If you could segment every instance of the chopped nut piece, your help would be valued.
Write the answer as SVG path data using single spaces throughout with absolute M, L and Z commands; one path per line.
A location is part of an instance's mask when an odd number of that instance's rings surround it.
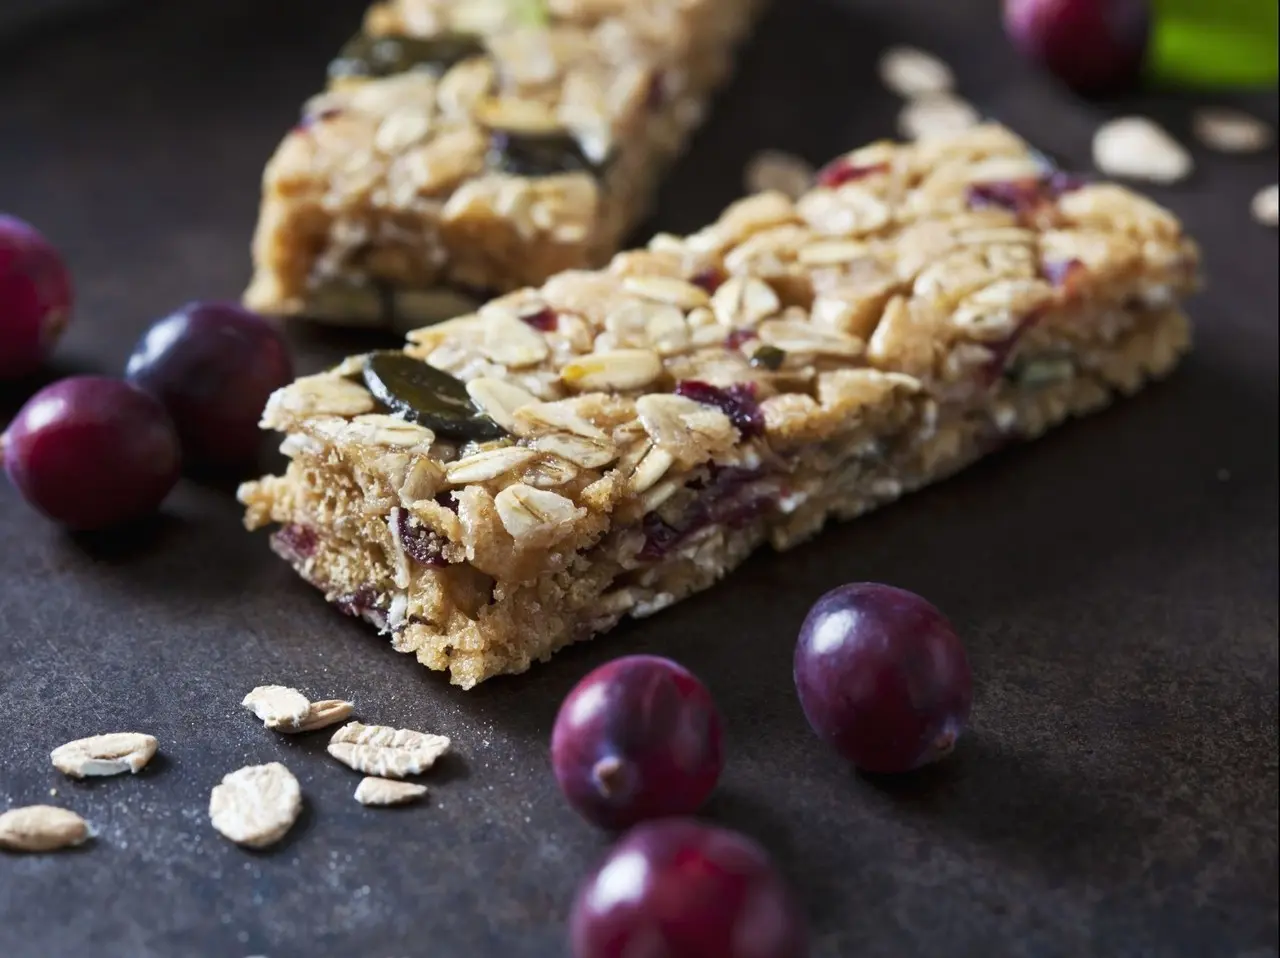
M 151 735 L 128 732 L 105 734 L 72 741 L 58 747 L 51 752 L 52 763 L 57 769 L 74 778 L 109 776 L 129 772 L 136 774 L 151 760 L 157 749 L 157 740 Z
M 1275 227 L 1280 223 L 1280 187 L 1274 184 L 1260 190 L 1253 199 L 1251 205 L 1251 213 L 1257 221 L 1264 225 Z
M 295 689 L 276 685 L 255 687 L 242 701 L 242 705 L 262 720 L 266 728 L 279 729 L 283 727 L 297 728 L 309 715 L 311 704 L 307 698 Z
M 1095 134 L 1093 142 L 1093 156 L 1095 165 L 1106 175 L 1171 184 L 1186 178 L 1192 172 L 1193 164 L 1190 154 L 1165 131 L 1151 120 L 1141 117 L 1123 117 L 1104 124 Z
M 448 737 L 404 729 L 397 729 L 385 726 L 369 726 L 353 721 L 344 726 L 335 733 L 328 747 L 329 754 L 352 769 L 373 776 L 398 779 L 424 772 L 449 750 L 451 742 Z
M 792 154 L 775 150 L 766 150 L 759 153 L 748 162 L 744 172 L 744 185 L 747 193 L 756 193 L 768 191 L 777 191 L 794 199 L 799 197 L 812 186 L 815 175 L 813 167 L 803 159 Z
M 392 780 L 385 778 L 370 776 L 361 780 L 354 793 L 355 800 L 365 806 L 391 806 L 404 804 L 416 801 L 427 794 L 427 788 L 420 784 Z
M 220 784 L 213 788 L 210 795 L 209 814 L 211 823 L 218 832 L 235 843 L 254 848 L 264 848 L 277 842 L 289 831 L 301 812 L 302 798 L 300 787 L 296 779 L 283 764 L 274 762 L 262 765 L 245 767 L 224 776 Z
M 885 51 L 878 63 L 878 72 L 881 80 L 889 90 L 906 99 L 911 99 L 928 95 L 946 93 L 954 87 L 954 76 L 950 68 L 940 59 L 920 49 L 897 45 Z
M 1207 147 L 1225 153 L 1249 153 L 1261 151 L 1270 145 L 1274 136 L 1268 124 L 1241 111 L 1219 107 L 1197 109 L 1193 117 L 1193 130 L 1198 140 Z
M 48 805 L 35 805 L 8 810 L 0 815 L 0 849 L 21 852 L 45 852 L 58 850 L 82 844 L 89 836 L 88 825 L 80 816 L 68 810 Z

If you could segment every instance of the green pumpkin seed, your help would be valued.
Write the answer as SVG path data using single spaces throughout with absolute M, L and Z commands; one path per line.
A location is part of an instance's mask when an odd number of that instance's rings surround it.
M 1064 357 L 1046 357 L 1037 359 L 1029 359 L 1013 367 L 1005 375 L 1020 387 L 1034 389 L 1065 381 L 1075 376 L 1075 364 L 1071 359 Z
M 366 358 L 363 371 L 364 383 L 374 398 L 395 415 L 428 428 L 440 436 L 457 440 L 487 441 L 504 436 L 506 432 L 490 419 L 479 412 L 469 396 L 463 383 L 444 372 L 399 351 L 374 352 Z
M 350 40 L 329 67 L 330 78 L 359 77 L 380 78 L 420 68 L 439 76 L 461 61 L 485 54 L 486 50 L 480 39 L 470 34 L 445 34 L 429 37 L 416 37 L 401 35 L 371 36 L 362 32 Z
M 786 353 L 782 349 L 769 345 L 761 345 L 751 356 L 750 363 L 752 367 L 761 368 L 771 371 L 776 371 L 781 368 L 786 358 Z
M 588 158 L 577 141 L 568 133 L 534 133 L 509 130 L 496 130 L 492 132 L 487 159 L 490 168 L 501 172 L 524 177 L 550 176 L 565 173 L 584 172 L 597 176 L 601 168 Z

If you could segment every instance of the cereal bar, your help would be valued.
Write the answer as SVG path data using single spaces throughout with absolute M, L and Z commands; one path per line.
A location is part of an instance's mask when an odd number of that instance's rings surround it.
M 283 432 L 288 471 L 241 487 L 250 529 L 277 523 L 273 547 L 333 603 L 389 632 L 393 645 L 466 688 L 499 673 L 520 672 L 567 644 L 607 630 L 625 616 L 646 616 L 714 583 L 765 542 L 784 550 L 816 534 L 828 519 L 854 517 L 955 471 L 1008 442 L 1034 437 L 1072 415 L 1088 413 L 1170 371 L 1189 344 L 1189 324 L 1178 304 L 1198 283 L 1198 251 L 1168 211 L 1122 187 L 1080 182 L 1050 168 L 1015 135 L 995 125 L 910 145 L 878 142 L 834 161 L 799 200 L 768 192 L 736 202 L 713 225 L 685 238 L 659 234 L 644 250 L 621 253 L 600 271 L 569 271 L 491 302 L 474 314 L 412 332 L 405 349 L 353 357 L 327 373 L 304 377 L 271 398 L 263 426 Z
M 481 297 L 539 283 L 565 269 L 601 266 L 645 213 L 659 177 L 703 116 L 710 96 L 730 71 L 730 57 L 762 0 L 385 0 L 369 9 L 362 30 L 331 64 L 329 89 L 307 103 L 302 121 L 286 136 L 265 171 L 261 211 L 253 245 L 255 272 L 244 301 L 264 313 L 407 329 L 476 308 Z

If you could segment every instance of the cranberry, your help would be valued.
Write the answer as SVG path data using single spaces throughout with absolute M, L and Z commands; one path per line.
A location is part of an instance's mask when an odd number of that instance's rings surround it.
M 20 377 L 32 374 L 49 355 L 70 318 L 73 302 L 73 291 L 69 272 L 61 257 L 44 236 L 28 224 L 16 218 L 0 214 L 0 380 Z
M 714 788 L 723 767 L 721 719 L 708 690 L 695 676 L 673 661 L 655 656 L 636 655 L 614 660 L 586 675 L 561 704 L 552 735 L 551 750 L 554 773 L 567 799 L 581 815 L 606 828 L 624 828 L 645 819 L 696 812 Z
M 406 510 L 400 509 L 397 516 L 396 527 L 401 546 L 407 554 L 421 564 L 434 567 L 442 567 L 448 564 L 443 552 L 447 540 L 432 529 L 422 524 Z
M 736 467 L 720 467 L 712 464 L 708 483 L 691 482 L 688 488 L 701 490 L 702 494 L 687 511 L 676 527 L 654 513 L 647 514 L 641 522 L 646 539 L 638 557 L 650 561 L 661 559 L 689 536 L 712 523 L 738 528 L 767 511 L 775 499 L 772 492 L 763 493 L 756 484 L 764 475 L 761 471 Z
M 726 338 L 726 348 L 733 350 L 740 349 L 743 344 L 758 338 L 758 334 L 754 329 L 746 328 L 738 328 L 730 331 Z
M 371 586 L 362 586 L 353 592 L 340 595 L 331 601 L 343 614 L 355 617 L 366 616 L 378 611 L 378 594 Z
M 1077 92 L 1091 94 L 1115 91 L 1133 84 L 1140 75 L 1149 42 L 1151 21 L 1150 4 L 1144 0 L 1004 0 L 1004 26 L 1013 44 L 1024 56 L 1044 66 Z
M 1068 296 L 1076 292 L 1080 284 L 1087 275 L 1087 267 L 1079 260 L 1074 258 L 1064 261 L 1044 261 L 1041 265 L 1041 271 L 1046 280 L 1056 287 L 1064 290 Z
M 180 446 L 173 423 L 161 404 L 151 396 L 124 381 L 100 377 L 72 377 L 43 388 L 26 403 L 0 441 L 0 453 L 11 482 L 31 505 L 51 518 L 75 530 L 98 529 L 135 519 L 156 509 L 177 481 L 180 469 Z
M 871 175 L 888 171 L 889 167 L 887 163 L 882 163 L 863 165 L 855 165 L 845 156 L 830 163 L 817 173 L 816 182 L 819 187 L 834 189 L 847 183 L 862 179 Z
M 711 266 L 696 272 L 689 281 L 700 287 L 709 294 L 714 294 L 718 289 L 728 278 L 727 273 L 719 267 Z
M 544 307 L 536 311 L 520 317 L 524 322 L 533 328 L 543 332 L 554 332 L 558 327 L 558 314 L 549 307 Z
M 885 585 L 865 583 L 845 585 L 825 594 L 812 607 L 801 628 L 794 658 L 794 679 L 803 709 L 815 732 L 861 770 L 878 773 L 897 773 L 911 770 L 949 754 L 966 725 L 972 702 L 971 674 L 965 651 L 951 626 L 936 608 L 916 594 Z
M 127 366 L 127 378 L 158 397 L 173 416 L 189 459 L 202 465 L 224 468 L 239 466 L 253 459 L 260 443 L 259 419 L 270 394 L 292 381 L 293 372 L 288 350 L 279 331 L 264 319 L 232 303 L 191 303 L 152 325 L 137 344 Z
M 294 565 L 301 565 L 314 555 L 318 544 L 318 538 L 314 530 L 299 524 L 290 524 L 283 527 L 271 536 L 271 546 L 277 555 Z
M 765 422 L 763 413 L 756 398 L 755 383 L 735 383 L 723 389 L 698 380 L 681 380 L 676 387 L 676 394 L 719 409 L 726 414 L 744 439 L 765 434 Z
M 456 495 L 451 491 L 446 491 L 435 496 L 434 500 L 438 505 L 455 513 L 458 513 L 459 505 Z
M 739 833 L 685 819 L 671 819 L 639 825 L 621 840 L 577 892 L 570 920 L 572 958 L 804 958 L 808 953 L 807 920 L 764 848 Z

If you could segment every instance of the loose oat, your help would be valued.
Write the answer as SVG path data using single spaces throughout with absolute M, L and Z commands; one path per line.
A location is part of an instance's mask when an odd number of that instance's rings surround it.
M 1164 184 L 1171 184 L 1184 179 L 1193 171 L 1193 161 L 1186 149 L 1156 123 L 1146 118 L 1134 116 L 1119 118 L 1104 124 L 1096 131 L 1093 141 L 1093 160 L 1099 170 L 1110 176 L 1144 180 Z
M 136 774 L 152 759 L 157 749 L 157 740 L 151 735 L 133 732 L 105 734 L 72 741 L 53 750 L 50 755 L 54 767 L 73 778 L 108 776 L 129 772 Z
M 770 191 L 777 191 L 794 199 L 806 192 L 813 184 L 815 171 L 811 164 L 794 154 L 776 150 L 765 150 L 755 155 L 748 163 L 744 171 L 744 187 L 748 194 Z
M 391 806 L 404 804 L 416 801 L 426 795 L 428 789 L 420 784 L 392 780 L 385 778 L 370 776 L 361 780 L 354 793 L 355 800 L 365 806 Z
M 1274 227 L 1280 224 L 1280 187 L 1274 184 L 1260 190 L 1254 197 L 1251 204 L 1251 211 L 1254 218 L 1261 224 Z
M 373 776 L 398 779 L 424 772 L 449 750 L 451 742 L 448 737 L 404 729 L 397 729 L 385 726 L 368 726 L 358 722 L 353 722 L 344 726 L 335 733 L 327 749 L 331 756 L 354 770 Z
M 902 136 L 914 140 L 950 136 L 975 126 L 980 122 L 980 115 L 973 106 L 961 98 L 947 94 L 935 94 L 911 100 L 902 107 L 898 117 L 898 130 Z
M 255 687 L 242 701 L 242 705 L 262 721 L 265 727 L 278 730 L 285 728 L 297 729 L 309 715 L 311 704 L 307 698 L 295 689 L 277 685 Z
M 949 92 L 954 87 L 954 76 L 950 68 L 938 58 L 920 49 L 898 45 L 886 50 L 878 60 L 878 72 L 881 80 L 889 90 L 906 99 Z
M 66 809 L 44 805 L 35 805 L 8 810 L 0 815 L 0 849 L 19 852 L 49 852 L 79 845 L 89 837 L 88 825 L 80 816 Z
M 1193 116 L 1193 131 L 1200 142 L 1211 149 L 1226 153 L 1249 153 L 1261 151 L 1269 146 L 1273 139 L 1273 132 L 1268 124 L 1242 111 L 1221 107 L 1210 107 L 1197 110 Z
M 277 731 L 292 734 L 319 730 L 347 720 L 354 712 L 354 703 L 343 700 L 322 700 L 311 703 L 306 717 L 296 726 L 283 725 L 272 727 Z
M 224 776 L 220 784 L 213 788 L 210 795 L 209 814 L 212 826 L 225 837 L 238 844 L 254 848 L 265 848 L 280 840 L 291 828 L 301 813 L 302 797 L 299 783 L 284 765 L 275 762 L 262 765 L 245 767 Z

